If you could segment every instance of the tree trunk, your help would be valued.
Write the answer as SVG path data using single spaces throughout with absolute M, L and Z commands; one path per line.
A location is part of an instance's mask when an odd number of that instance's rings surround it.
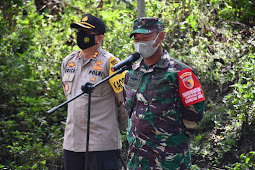
M 137 0 L 137 16 L 138 18 L 146 16 L 145 15 L 145 1 L 143 0 Z

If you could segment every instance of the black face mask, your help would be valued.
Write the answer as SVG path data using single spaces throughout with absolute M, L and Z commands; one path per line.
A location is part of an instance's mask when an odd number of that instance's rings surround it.
M 84 31 L 81 30 L 77 32 L 77 45 L 78 45 L 80 49 L 86 49 L 95 45 L 96 45 L 95 40 L 95 35 L 100 35 L 98 34 L 88 34 Z

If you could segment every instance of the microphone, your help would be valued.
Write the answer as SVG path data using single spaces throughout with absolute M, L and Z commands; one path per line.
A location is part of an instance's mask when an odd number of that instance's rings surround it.
M 111 66 L 111 71 L 113 71 L 113 72 L 123 67 L 124 66 L 130 65 L 134 62 L 138 60 L 140 58 L 140 54 L 138 53 L 133 53 L 135 54 L 131 54 L 129 57 L 113 66 L 112 68 Z

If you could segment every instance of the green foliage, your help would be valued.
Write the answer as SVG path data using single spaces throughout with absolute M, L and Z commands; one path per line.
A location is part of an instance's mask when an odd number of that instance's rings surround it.
M 251 26 L 255 24 L 255 12 L 254 10 L 255 6 L 255 2 L 251 0 L 226 0 L 228 1 L 223 1 L 221 5 L 222 7 L 222 11 L 219 13 L 224 17 L 222 18 L 227 19 L 233 21 L 240 21 L 243 23 L 251 25 Z
M 107 49 L 113 53 L 113 54 L 121 59 L 123 59 L 129 54 L 133 53 L 132 42 L 129 37 L 132 24 L 131 20 L 133 19 L 131 18 L 135 19 L 134 13 L 124 9 L 120 10 L 116 9 L 114 9 L 112 5 L 108 4 L 106 8 L 110 9 L 106 11 L 101 11 L 100 13 L 103 17 L 107 26 L 107 31 L 103 45 L 105 49 Z
M 245 154 L 241 154 L 240 157 L 240 162 L 236 163 L 231 167 L 227 167 L 228 169 L 233 170 L 248 169 L 253 169 L 255 166 L 255 152 L 253 151 L 248 152 L 250 153 Z
M 42 169 L 45 167 L 61 166 L 62 149 L 61 148 L 61 137 L 63 134 L 64 124 L 60 123 L 65 120 L 65 113 L 63 110 L 53 115 L 47 115 L 46 111 L 51 107 L 59 103 L 64 100 L 62 92 L 57 84 L 61 84 L 57 74 L 61 59 L 53 54 L 64 54 L 68 47 L 59 46 L 59 41 L 51 42 L 52 39 L 60 40 L 57 34 L 53 35 L 54 32 L 58 32 L 58 30 L 53 30 L 53 28 L 43 24 L 50 21 L 37 13 L 33 3 L 29 3 L 19 9 L 21 10 L 15 17 L 16 29 L 10 34 L 6 33 L 0 41 L 1 46 L 0 49 L 1 62 L 0 60 L 1 79 L 5 80 L 1 87 L 1 108 L 2 112 L 0 125 L 1 135 L 1 143 L 0 164 L 9 169 Z M 28 15 L 24 15 L 22 11 L 25 9 L 29 11 Z M 44 32 L 45 37 L 42 38 L 41 32 Z M 56 48 L 59 50 L 56 52 L 51 48 Z M 54 97 L 58 98 L 57 101 L 52 98 Z
M 255 67 L 254 64 L 254 60 L 255 56 L 252 54 L 248 54 L 250 55 L 245 55 L 240 58 L 239 59 L 233 68 L 233 71 L 239 73 L 236 79 L 238 80 L 232 85 L 233 89 L 233 92 L 225 96 L 224 101 L 228 107 L 229 110 L 228 110 L 230 114 L 238 119 L 243 122 L 249 124 L 253 121 L 254 107 L 250 107 L 255 105 L 254 104 L 254 96 L 255 92 L 254 85 L 254 80 L 253 71 Z
M 75 42 L 75 33 L 70 27 L 70 23 L 79 21 L 82 14 L 91 13 L 102 18 L 108 28 L 104 40 L 103 47 L 122 60 L 134 51 L 133 40 L 129 38 L 132 22 L 136 17 L 136 1 L 81 1 L 77 0 L 63 1 L 59 3 L 38 8 L 38 1 L 13 0 L 0 2 L 0 77 L 3 81 L 0 87 L 0 108 L 1 112 L 0 119 L 0 168 L 15 169 L 61 169 L 63 165 L 62 160 L 62 146 L 66 115 L 66 106 L 51 114 L 45 112 L 66 100 L 63 95 L 60 78 L 60 68 L 63 58 L 78 47 Z M 254 35 L 254 15 L 254 2 L 246 0 L 241 1 L 191 0 L 179 1 L 158 0 L 154 1 L 146 1 L 146 16 L 154 16 L 159 17 L 163 20 L 166 37 L 163 45 L 170 55 L 188 64 L 193 68 L 201 82 L 206 96 L 206 111 L 198 134 L 192 137 L 190 145 L 193 163 L 192 169 L 254 169 L 254 140 L 250 134 L 254 134 L 255 125 L 254 112 L 254 66 L 255 50 Z M 124 132 L 122 137 L 124 154 L 128 148 Z

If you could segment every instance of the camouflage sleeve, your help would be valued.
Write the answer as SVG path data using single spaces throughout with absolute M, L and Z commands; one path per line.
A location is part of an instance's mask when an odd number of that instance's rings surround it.
M 199 81 L 193 72 L 189 67 L 178 72 L 179 86 L 179 94 L 182 101 L 182 113 L 181 115 L 184 126 L 187 133 L 190 134 L 194 133 L 197 129 L 200 121 L 202 120 L 204 111 L 205 109 L 205 99 L 203 91 L 201 85 Z
M 121 92 L 117 94 L 116 93 L 116 97 L 118 102 L 118 121 L 120 126 L 120 130 L 121 132 L 126 130 L 127 129 L 128 121 L 128 116 L 125 109 L 124 104 L 123 97 L 123 93 Z
M 125 104 L 126 98 L 126 87 L 128 79 L 129 75 L 128 77 L 129 73 L 128 71 L 125 75 L 124 81 L 123 84 L 123 90 L 124 102 Z
M 202 120 L 205 108 L 205 101 L 203 101 L 186 107 L 183 107 L 182 116 L 182 120 L 188 134 L 193 134 L 197 129 L 200 121 Z
M 127 88 L 128 80 L 129 82 L 130 72 L 127 72 L 125 76 L 125 78 L 123 84 L 123 90 L 124 102 L 124 106 L 127 114 L 129 118 L 131 117 L 133 105 L 134 102 L 135 92 L 132 96 L 130 92 L 131 92 L 130 89 Z M 129 96 L 128 100 L 127 97 L 127 96 Z

